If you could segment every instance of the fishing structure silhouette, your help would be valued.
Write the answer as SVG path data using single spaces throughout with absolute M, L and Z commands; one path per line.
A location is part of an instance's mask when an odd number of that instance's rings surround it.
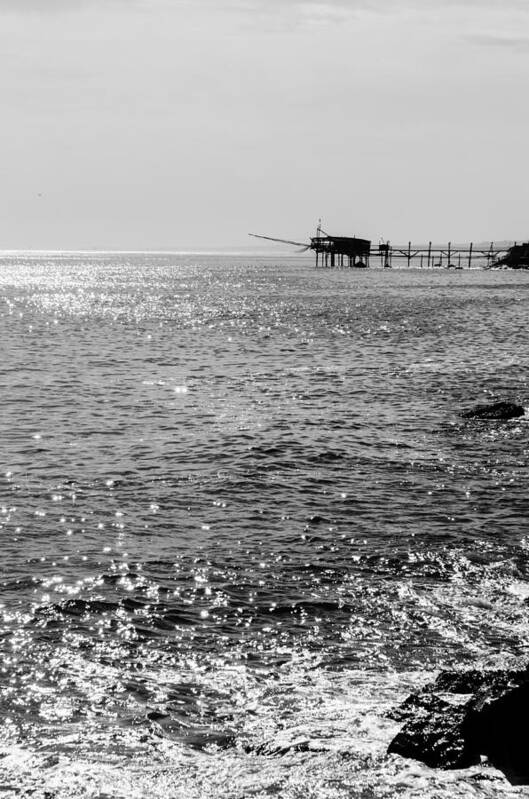
M 433 246 L 431 241 L 426 245 L 414 245 L 411 241 L 406 245 L 393 245 L 388 241 L 373 246 L 371 241 L 363 238 L 330 235 L 321 228 L 321 219 L 316 234 L 308 243 L 279 238 L 266 235 L 250 233 L 252 237 L 299 247 L 299 252 L 314 251 L 316 255 L 316 267 L 331 268 L 335 267 L 368 268 L 372 258 L 379 258 L 381 267 L 392 268 L 394 260 L 405 260 L 408 267 L 419 262 L 420 267 L 441 267 L 455 269 L 471 268 L 474 260 L 485 261 L 485 268 L 498 268 L 529 269 L 529 243 L 506 245 L 484 244 L 454 245 L 450 242 L 445 246 Z

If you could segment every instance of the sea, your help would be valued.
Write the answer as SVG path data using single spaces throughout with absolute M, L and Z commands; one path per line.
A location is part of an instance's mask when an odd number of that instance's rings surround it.
M 1 400 L 0 427 L 0 797 L 131 799 L 338 799 L 500 797 L 527 795 L 486 762 L 463 771 L 440 771 L 386 752 L 400 726 L 387 713 L 444 668 L 502 667 L 529 662 L 529 426 L 527 418 L 504 421 L 465 420 L 461 413 L 479 403 L 508 399 L 529 406 L 529 274 L 521 271 L 420 269 L 317 269 L 308 257 L 145 253 L 5 253 L 0 256 Z

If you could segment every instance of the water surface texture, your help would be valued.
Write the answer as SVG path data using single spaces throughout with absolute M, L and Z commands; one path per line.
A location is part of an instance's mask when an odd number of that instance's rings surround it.
M 3 795 L 45 797 L 136 797 L 333 799 L 383 797 L 513 796 L 522 794 L 487 764 L 462 772 L 438 772 L 385 752 L 399 726 L 385 712 L 442 668 L 527 662 L 529 637 L 528 430 L 526 418 L 505 422 L 462 421 L 458 412 L 479 402 L 512 399 L 529 406 L 528 371 L 529 274 L 514 272 L 415 270 L 315 270 L 310 259 L 121 254 L 4 255 L 0 260 L 1 386 L 2 390 L 0 487 L 1 583 L 0 778 Z

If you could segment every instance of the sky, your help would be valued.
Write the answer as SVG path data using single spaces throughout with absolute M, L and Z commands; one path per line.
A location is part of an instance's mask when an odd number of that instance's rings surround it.
M 529 182 L 527 174 L 529 131 L 529 3 L 525 0 L 0 0 L 0 249 L 235 249 L 250 246 L 249 231 L 304 241 L 313 234 L 320 216 L 327 232 L 395 242 L 529 240 Z

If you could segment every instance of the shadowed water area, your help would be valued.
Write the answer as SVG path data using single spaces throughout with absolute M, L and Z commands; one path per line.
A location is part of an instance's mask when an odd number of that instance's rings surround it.
M 315 270 L 310 259 L 156 255 L 7 255 L 0 259 L 1 384 L 2 388 L 0 488 L 1 584 L 0 774 L 3 796 L 283 798 L 513 796 L 522 793 L 486 764 L 461 772 L 439 772 L 385 752 L 399 726 L 384 713 L 443 667 L 511 665 L 529 660 L 528 422 L 525 417 L 507 422 L 464 420 L 457 414 L 475 404 L 507 398 L 527 404 L 529 275 L 517 272 L 410 270 Z

